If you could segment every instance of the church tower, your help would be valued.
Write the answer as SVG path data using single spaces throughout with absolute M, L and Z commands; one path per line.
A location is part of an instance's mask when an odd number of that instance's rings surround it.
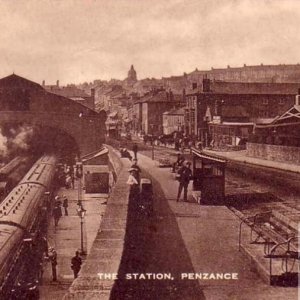
M 133 65 L 131 65 L 131 67 L 129 71 L 128 72 L 127 82 L 129 82 L 133 83 L 137 81 L 137 75 Z

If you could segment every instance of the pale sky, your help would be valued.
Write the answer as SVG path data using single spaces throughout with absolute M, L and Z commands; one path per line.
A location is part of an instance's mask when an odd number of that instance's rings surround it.
M 40 83 L 45 79 L 47 84 L 54 84 L 58 78 L 62 84 L 114 78 L 124 79 L 131 64 L 135 66 L 138 78 L 179 75 L 193 71 L 196 67 L 201 70 L 222 67 L 261 64 L 300 63 L 300 0 L 85 0 L 21 0 L 0 0 L 0 78 L 15 73 Z

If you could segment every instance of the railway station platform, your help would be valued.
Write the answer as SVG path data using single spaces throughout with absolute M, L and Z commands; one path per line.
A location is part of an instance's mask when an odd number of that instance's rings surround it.
M 76 299 L 122 299 L 176 299 L 197 300 L 206 299 L 210 300 L 253 299 L 284 299 L 297 300 L 297 289 L 293 288 L 272 287 L 264 283 L 253 269 L 253 266 L 238 249 L 238 229 L 240 222 L 236 215 L 224 206 L 201 206 L 193 200 L 191 192 L 187 202 L 176 202 L 176 198 L 178 183 L 169 169 L 158 168 L 158 161 L 153 161 L 148 157 L 138 153 L 138 163 L 142 170 L 142 177 L 152 178 L 155 192 L 154 203 L 154 216 L 150 219 L 137 224 L 131 224 L 129 238 L 126 233 L 125 244 L 119 234 L 123 225 L 125 211 L 114 209 L 120 206 L 125 207 L 128 201 L 128 186 L 126 185 L 127 169 L 130 165 L 129 160 L 125 162 L 124 176 L 118 179 L 115 199 L 111 205 L 111 213 L 115 214 L 114 218 L 107 215 L 104 219 L 109 226 L 99 233 L 87 231 L 87 237 L 91 242 L 95 236 L 100 234 L 92 248 L 93 253 L 87 260 L 78 279 L 72 283 L 73 279 L 70 262 L 75 250 L 80 249 L 80 220 L 76 213 L 77 204 L 77 197 L 76 190 L 61 190 L 69 199 L 69 217 L 62 217 L 55 234 L 52 223 L 48 232 L 58 252 L 58 264 L 59 283 L 55 284 L 51 282 L 51 265 L 45 266 L 44 284 L 41 288 L 41 299 Z M 93 280 L 97 277 L 96 271 L 109 273 L 120 270 L 129 273 L 150 273 L 154 274 L 171 273 L 175 280 L 126 280 L 122 282 Z M 83 206 L 87 209 L 86 222 L 91 221 L 87 228 L 92 229 L 94 223 L 97 232 L 105 205 L 84 202 Z M 214 279 L 217 274 L 231 274 L 231 279 L 222 280 Z M 114 260 L 112 264 L 110 258 L 114 253 L 118 253 L 119 261 Z M 99 220 L 94 216 L 89 216 L 88 211 L 98 214 Z M 74 293 L 66 295 L 71 285 Z M 114 232 L 111 240 L 105 235 Z M 205 274 L 210 274 L 211 279 L 207 279 Z M 109 244 L 113 251 L 105 248 Z M 111 224 L 118 227 L 111 229 Z M 103 296 L 99 297 L 102 288 Z M 202 279 L 194 278 L 202 275 Z M 87 286 L 91 291 L 86 290 Z
M 74 189 L 61 188 L 58 192 L 58 196 L 66 196 L 68 200 L 68 216 L 65 216 L 63 206 L 62 209 L 63 215 L 60 219 L 57 227 L 55 229 L 53 216 L 50 219 L 48 230 L 48 246 L 54 248 L 57 253 L 57 282 L 53 282 L 51 264 L 49 261 L 45 261 L 43 267 L 44 271 L 42 284 L 39 288 L 40 292 L 40 299 L 44 300 L 57 299 L 62 299 L 73 281 L 74 277 L 71 267 L 71 258 L 75 255 L 75 251 L 81 252 L 81 220 L 77 213 L 78 205 L 77 206 L 79 181 L 76 179 Z M 95 238 L 102 217 L 105 211 L 107 198 L 102 198 L 100 199 L 96 199 L 82 200 L 82 205 L 86 211 L 83 224 L 83 250 L 89 253 L 92 244 Z
M 188 202 L 176 202 L 178 183 L 168 169 L 162 169 L 158 167 L 158 162 L 138 153 L 138 162 L 143 171 L 143 176 L 150 176 L 153 180 L 156 193 L 160 191 L 161 195 L 156 194 L 155 207 L 157 233 L 153 241 L 149 241 L 150 245 L 157 244 L 165 254 L 165 262 L 156 268 L 161 271 L 164 265 L 167 271 L 171 264 L 175 270 L 177 264 L 179 268 L 179 273 L 190 273 L 194 274 L 205 273 L 213 274 L 220 273 L 237 273 L 238 280 L 196 280 L 201 292 L 195 297 L 190 296 L 183 299 L 210 299 L 214 300 L 229 299 L 289 299 L 294 300 L 298 299 L 298 288 L 274 287 L 266 284 L 259 276 L 254 269 L 253 261 L 248 260 L 239 250 L 238 243 L 238 238 L 240 219 L 225 206 L 215 206 L 199 205 L 193 198 L 190 191 Z M 168 248 L 171 239 L 178 239 L 173 242 L 172 246 Z M 190 264 L 184 262 L 189 260 Z

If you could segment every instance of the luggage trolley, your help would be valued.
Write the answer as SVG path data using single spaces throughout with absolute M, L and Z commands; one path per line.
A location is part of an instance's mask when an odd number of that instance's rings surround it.
M 140 183 L 140 200 L 139 198 L 140 203 L 139 206 L 141 211 L 147 215 L 149 216 L 152 215 L 153 211 L 153 191 L 152 182 L 150 179 L 146 178 L 141 178 Z

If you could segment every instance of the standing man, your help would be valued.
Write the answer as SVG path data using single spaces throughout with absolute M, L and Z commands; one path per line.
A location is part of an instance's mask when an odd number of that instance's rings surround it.
M 133 160 L 133 165 L 132 163 L 131 169 L 134 169 L 134 176 L 138 182 L 139 185 L 140 183 L 140 176 L 141 170 L 137 163 L 137 159 L 135 157 Z
M 65 216 L 68 216 L 68 200 L 66 196 L 64 194 L 63 199 L 63 205 L 65 213 Z
M 136 143 L 134 143 L 133 148 L 132 147 L 134 154 L 134 159 L 138 160 L 137 159 L 137 157 L 138 147 Z
M 71 267 L 73 271 L 75 280 L 78 276 L 78 274 L 81 268 L 82 262 L 82 260 L 80 256 L 79 257 L 79 252 L 77 251 L 76 250 L 75 255 L 71 260 Z
M 56 282 L 57 280 L 57 269 L 56 271 L 57 263 L 57 253 L 53 247 L 50 247 L 49 250 L 49 258 L 51 263 L 52 271 L 53 282 Z
M 53 209 L 54 224 L 56 228 L 57 227 L 59 220 L 62 215 L 62 213 L 61 208 L 59 203 L 56 203 L 54 208 Z
M 191 164 L 190 162 L 186 162 L 186 165 L 183 165 L 181 169 L 178 171 L 179 177 L 179 186 L 178 188 L 177 203 L 180 199 L 182 188 L 184 191 L 184 201 L 187 201 L 187 193 L 189 182 L 192 178 L 192 171 L 190 168 Z

